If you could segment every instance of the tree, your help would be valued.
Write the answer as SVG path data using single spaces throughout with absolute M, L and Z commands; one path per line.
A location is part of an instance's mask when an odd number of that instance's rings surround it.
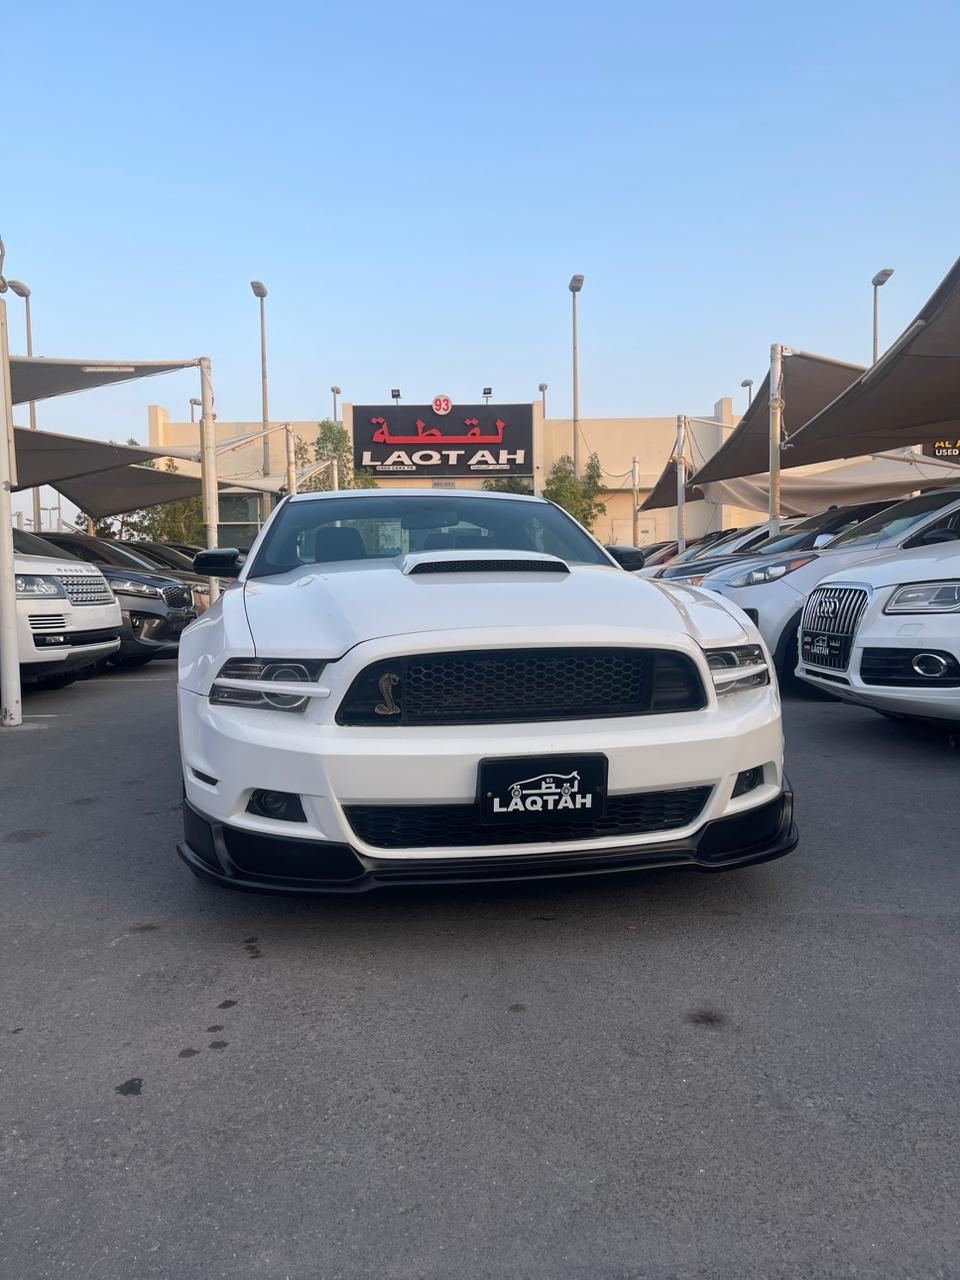
M 532 482 L 520 476 L 508 476 L 497 479 L 486 479 L 483 484 L 483 490 L 490 492 L 530 495 L 534 492 Z
M 318 432 L 312 447 L 312 460 L 310 447 L 299 436 L 295 446 L 295 456 L 298 467 L 336 460 L 339 489 L 376 488 L 376 477 L 369 472 L 354 469 L 351 440 L 348 433 L 343 427 L 328 418 L 318 423 Z M 332 467 L 327 468 L 310 477 L 298 486 L 302 492 L 323 492 L 333 489 Z
M 587 529 L 591 529 L 598 517 L 606 511 L 606 504 L 600 499 L 603 492 L 602 474 L 598 456 L 594 453 L 590 455 L 582 477 L 576 478 L 572 459 L 566 455 L 558 459 L 551 469 L 543 490 L 544 497 L 562 507 Z

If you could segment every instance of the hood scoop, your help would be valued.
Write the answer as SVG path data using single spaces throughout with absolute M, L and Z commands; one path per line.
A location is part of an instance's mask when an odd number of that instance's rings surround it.
M 570 570 L 567 564 L 559 558 L 539 553 L 500 551 L 455 551 L 445 552 L 441 551 L 405 555 L 400 560 L 400 568 L 405 575 L 483 573 L 508 573 L 569 574 Z

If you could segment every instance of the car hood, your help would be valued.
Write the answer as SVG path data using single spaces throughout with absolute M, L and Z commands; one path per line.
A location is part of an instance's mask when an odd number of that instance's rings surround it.
M 108 582 L 130 581 L 159 588 L 184 585 L 179 578 L 172 576 L 164 576 L 136 570 L 127 570 L 116 566 L 103 565 L 98 566 Z
M 703 646 L 742 642 L 746 633 L 724 600 L 692 588 L 669 588 L 614 567 L 571 566 L 569 573 L 508 571 L 405 573 L 400 559 L 312 566 L 269 578 L 247 579 L 243 585 L 243 605 L 258 655 L 338 657 L 363 641 L 391 636 L 456 630 L 477 633 L 525 628 L 545 632 L 557 627 L 631 644 L 648 637 L 658 643 L 683 633 Z
M 41 575 L 67 575 L 98 576 L 98 566 L 72 559 L 36 556 L 15 552 L 15 568 L 17 573 L 31 573 Z
M 861 562 L 853 567 L 825 575 L 824 581 L 866 583 L 875 587 L 960 578 L 960 541 L 901 551 L 890 552 Z

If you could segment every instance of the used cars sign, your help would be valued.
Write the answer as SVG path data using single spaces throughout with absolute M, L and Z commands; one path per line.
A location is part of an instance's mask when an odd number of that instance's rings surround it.
M 462 476 L 533 475 L 532 432 L 532 405 L 455 405 L 443 398 L 450 407 L 439 414 L 433 405 L 353 406 L 354 459 L 356 468 L 384 475 Z

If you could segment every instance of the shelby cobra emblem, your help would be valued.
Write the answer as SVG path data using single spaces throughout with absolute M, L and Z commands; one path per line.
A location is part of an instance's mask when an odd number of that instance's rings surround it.
M 508 787 L 509 799 L 506 803 L 498 796 L 493 796 L 493 809 L 494 813 L 560 811 L 592 808 L 593 796 L 589 793 L 580 792 L 580 776 L 576 771 L 566 775 L 550 774 L 515 782 Z
M 378 685 L 383 701 L 375 705 L 375 714 L 382 716 L 392 716 L 400 714 L 400 708 L 394 699 L 393 690 L 399 682 L 399 676 L 389 672 L 383 674 L 378 681 Z

